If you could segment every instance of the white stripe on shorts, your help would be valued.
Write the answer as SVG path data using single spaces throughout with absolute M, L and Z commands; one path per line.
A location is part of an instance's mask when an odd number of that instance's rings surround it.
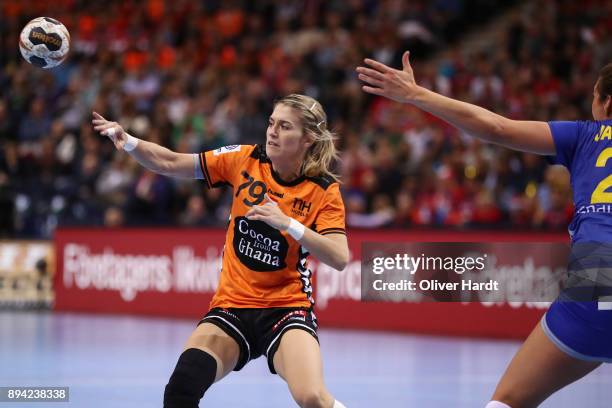
M 214 315 L 203 318 L 202 321 L 209 319 L 218 319 L 224 322 L 228 325 L 235 331 L 238 333 L 246 345 L 248 354 L 247 357 L 247 362 L 250 361 L 250 347 L 248 342 L 245 337 L 240 331 L 237 327 L 227 320 L 219 316 Z
M 612 310 L 612 303 L 611 301 L 607 301 L 603 302 L 604 301 L 599 301 L 598 304 L 598 310 Z
M 292 323 L 283 327 L 283 328 L 280 333 L 276 336 L 270 344 L 266 351 L 266 356 L 268 355 L 270 350 L 275 343 L 276 342 L 277 342 L 281 335 L 289 328 L 293 326 L 299 326 L 305 328 L 309 331 L 314 335 L 316 336 L 316 332 L 310 327 L 304 324 L 300 323 Z
M 548 326 L 546 319 L 546 313 L 540 321 L 541 326 L 545 334 L 551 342 L 555 344 L 560 350 L 573 357 L 579 360 L 587 361 L 602 362 L 611 363 L 612 359 L 597 357 L 586 355 L 574 350 L 561 341 L 552 331 Z

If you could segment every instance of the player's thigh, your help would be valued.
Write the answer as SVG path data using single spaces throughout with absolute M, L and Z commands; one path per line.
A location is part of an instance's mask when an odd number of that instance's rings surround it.
M 579 379 L 598 367 L 602 363 L 579 360 L 560 350 L 545 334 L 540 324 L 538 324 L 513 358 L 500 381 L 493 396 L 493 400 L 504 402 L 514 408 L 536 407 L 550 395 L 561 388 Z
M 280 344 L 273 358 L 274 367 L 277 373 L 286 381 L 295 400 L 299 402 L 306 400 L 316 399 L 334 402 L 324 384 L 323 373 L 323 365 L 319 345 L 316 339 L 307 331 L 298 329 L 293 329 L 285 332 L 280 340 Z
M 192 332 L 185 345 L 185 349 L 192 348 L 196 348 L 204 351 L 213 356 L 217 362 L 217 372 L 215 381 L 217 381 L 231 372 L 237 364 L 240 352 L 238 343 L 222 329 L 214 324 L 205 322 L 201 324 Z

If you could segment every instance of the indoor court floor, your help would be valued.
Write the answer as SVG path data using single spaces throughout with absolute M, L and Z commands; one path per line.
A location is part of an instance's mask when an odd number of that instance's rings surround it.
M 0 408 L 12 406 L 39 408 L 43 406 L 61 407 L 108 408 L 161 407 L 163 388 L 196 321 L 174 319 L 44 312 L 0 312 L 0 386 L 70 386 L 70 403 L 0 403 Z M 327 385 L 334 396 L 349 408 L 367 407 L 472 408 L 484 407 L 508 361 L 519 346 L 519 342 L 428 336 L 347 330 L 321 329 L 320 336 Z M 295 406 L 283 381 L 269 373 L 263 357 L 246 365 L 241 372 L 233 373 L 211 388 L 200 405 L 208 407 L 282 408 Z M 550 398 L 542 407 L 569 408 L 600 408 L 612 406 L 612 366 L 608 364 Z

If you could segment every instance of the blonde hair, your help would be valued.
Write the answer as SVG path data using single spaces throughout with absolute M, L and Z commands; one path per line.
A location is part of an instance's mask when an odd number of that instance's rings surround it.
M 331 166 L 334 161 L 338 159 L 338 154 L 334 142 L 337 138 L 327 127 L 327 116 L 321 104 L 313 98 L 305 95 L 297 94 L 290 94 L 276 101 L 275 105 L 282 104 L 291 107 L 299 114 L 304 131 L 313 138 L 313 143 L 308 149 L 305 155 L 302 165 L 302 174 L 311 177 L 316 177 L 327 176 L 331 178 L 335 181 L 339 181 L 338 176 L 332 171 Z

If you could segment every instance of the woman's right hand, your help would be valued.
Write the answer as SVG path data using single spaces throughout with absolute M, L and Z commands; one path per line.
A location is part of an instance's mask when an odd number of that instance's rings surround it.
M 361 86 L 365 92 L 385 97 L 401 103 L 409 103 L 414 101 L 422 89 L 416 83 L 411 65 L 409 59 L 409 53 L 407 50 L 403 55 L 402 59 L 403 69 L 399 70 L 390 67 L 380 62 L 370 59 L 365 59 L 364 63 L 370 67 L 359 66 L 356 69 L 359 79 L 367 85 Z
M 117 150 L 123 150 L 125 144 L 127 140 L 127 135 L 123 128 L 117 123 L 109 121 L 96 112 L 93 112 L 93 118 L 92 123 L 94 126 L 94 130 L 98 132 L 103 136 L 106 136 L 113 141 Z

